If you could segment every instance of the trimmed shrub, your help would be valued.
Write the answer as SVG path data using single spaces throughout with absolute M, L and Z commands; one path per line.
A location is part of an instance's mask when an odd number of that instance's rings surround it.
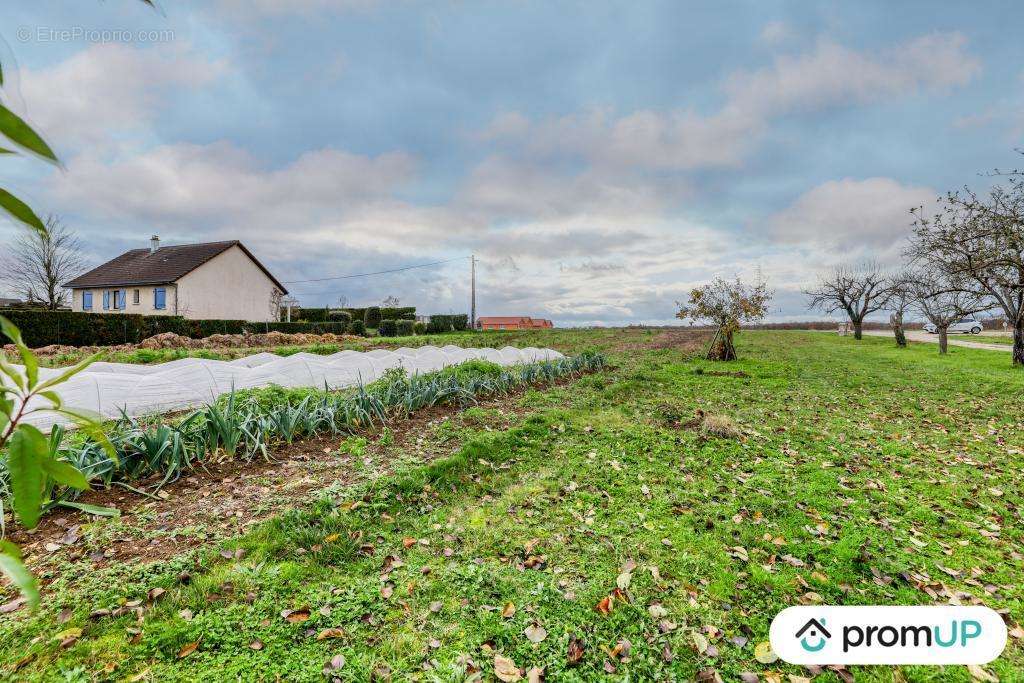
M 378 327 L 378 332 L 381 337 L 392 337 L 397 336 L 397 320 L 382 320 Z
M 380 309 L 381 319 L 392 319 L 396 320 L 405 319 L 414 320 L 416 315 L 416 307 L 375 307 Z M 352 315 L 352 319 L 358 319 L 365 320 L 366 308 L 347 308 L 346 310 Z
M 427 330 L 427 326 L 425 323 L 416 321 L 418 322 L 414 322 L 413 329 L 414 334 L 419 335 L 425 334 Z
M 427 327 L 427 332 L 436 334 L 457 331 L 462 331 L 468 328 L 468 314 L 448 315 L 438 315 L 432 315 L 430 322 Z
M 5 310 L 4 314 L 21 330 L 27 346 L 36 347 L 58 344 L 73 346 L 101 346 L 139 342 L 156 334 L 168 332 L 196 339 L 216 334 L 264 333 L 271 331 L 290 333 L 343 333 L 346 326 L 343 322 L 310 323 L 306 322 L 251 322 L 239 320 L 191 320 L 176 316 L 147 316 L 132 314 L 111 314 L 39 310 Z
M 400 336 L 409 336 L 414 334 L 414 327 L 416 323 L 411 320 L 397 320 L 397 334 Z
M 359 319 L 355 319 L 350 322 L 349 329 L 352 335 L 363 336 L 365 335 L 365 326 L 363 320 Z
M 378 328 L 382 320 L 380 308 L 379 307 L 373 306 L 365 309 L 363 321 L 367 329 L 373 329 Z
M 334 322 L 343 322 L 347 324 L 352 321 L 352 315 L 347 310 L 332 310 L 328 315 L 328 320 Z

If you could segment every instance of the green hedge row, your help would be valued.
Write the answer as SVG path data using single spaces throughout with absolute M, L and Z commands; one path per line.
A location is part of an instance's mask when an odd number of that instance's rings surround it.
M 25 311 L 5 310 L 3 314 L 19 328 L 27 344 L 32 347 L 60 344 L 72 346 L 97 346 L 139 342 L 158 333 L 170 332 L 192 338 L 201 338 L 215 334 L 265 333 L 271 331 L 290 333 L 343 333 L 348 325 L 344 322 L 276 322 L 260 323 L 237 320 L 192 320 L 174 316 L 148 316 L 132 314 L 107 314 L 64 311 Z
M 457 315 L 432 315 L 426 329 L 427 333 L 442 333 L 467 330 L 468 324 L 468 314 L 459 314 Z
M 385 319 L 398 320 L 402 319 L 415 320 L 416 312 L 416 307 L 368 307 L 378 309 L 380 313 L 380 319 Z M 365 317 L 367 308 L 345 308 L 351 315 L 353 320 L 359 319 L 365 321 Z

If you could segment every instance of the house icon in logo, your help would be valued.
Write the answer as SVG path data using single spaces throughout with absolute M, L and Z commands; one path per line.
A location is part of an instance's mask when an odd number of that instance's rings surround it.
M 811 619 L 797 632 L 795 637 L 800 638 L 801 645 L 805 651 L 812 652 L 817 652 L 823 649 L 831 635 L 824 626 L 825 619 Z

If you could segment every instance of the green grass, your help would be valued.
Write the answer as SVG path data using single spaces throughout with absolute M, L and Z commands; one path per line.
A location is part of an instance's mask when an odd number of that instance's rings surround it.
M 888 338 L 854 340 L 817 332 L 746 332 L 739 336 L 740 362 L 712 364 L 677 348 L 638 348 L 662 334 L 651 330 L 564 331 L 481 336 L 486 344 L 550 345 L 566 350 L 603 349 L 614 368 L 559 387 L 527 392 L 519 402 L 526 415 L 508 429 L 493 429 L 484 410 L 475 408 L 459 429 L 459 448 L 432 463 L 411 462 L 395 474 L 324 494 L 222 546 L 246 551 L 240 560 L 224 560 L 215 548 L 164 562 L 91 571 L 86 560 L 51 570 L 41 612 L 0 616 L 0 665 L 34 656 L 11 680 L 90 680 L 112 670 L 118 680 L 148 671 L 153 681 L 323 680 L 322 668 L 334 655 L 344 655 L 341 680 L 364 680 L 386 667 L 395 679 L 463 680 L 469 661 L 491 679 L 495 650 L 524 668 L 543 666 L 550 680 L 613 679 L 693 679 L 699 670 L 716 669 L 727 682 L 744 672 L 808 675 L 805 670 L 780 663 L 761 665 L 752 654 L 775 614 L 786 606 L 819 600 L 829 604 L 945 604 L 951 595 L 1007 610 L 1011 623 L 1024 622 L 1024 529 L 1020 508 L 1024 431 L 1020 408 L 1024 371 L 1011 368 L 1006 354 L 955 347 L 943 358 L 927 343 L 898 351 Z M 852 668 L 859 681 L 969 681 L 966 667 Z M 698 411 L 731 418 L 744 433 L 741 439 L 718 438 L 685 426 Z M 155 586 L 168 592 L 142 613 L 89 619 L 89 612 L 143 598 Z M 986 668 L 1005 680 L 1017 680 L 1024 664 L 1020 640 L 1012 640 L 1001 658 Z M 595 609 L 629 561 L 637 563 L 627 589 L 607 615 Z M 52 636 L 69 628 L 82 628 L 82 637 L 65 649 Z M 566 659 L 571 637 L 585 645 L 582 659 L 573 667 Z M 523 634 L 534 622 L 546 629 L 547 638 L 534 645 Z M 309 608 L 309 620 L 291 624 L 281 610 Z M 609 653 L 625 639 L 631 644 L 627 659 Z M 705 635 L 714 650 L 697 651 L 695 633 Z M 187 567 L 193 579 L 183 586 L 176 577 Z M 316 639 L 327 628 L 338 628 L 337 638 Z M 179 659 L 181 647 L 196 642 L 197 650 Z M 55 616 L 66 607 L 72 616 L 60 625 Z M 839 681 L 827 671 L 815 681 Z M 101 519 L 98 529 L 124 522 Z M 361 453 L 365 440 L 347 445 Z

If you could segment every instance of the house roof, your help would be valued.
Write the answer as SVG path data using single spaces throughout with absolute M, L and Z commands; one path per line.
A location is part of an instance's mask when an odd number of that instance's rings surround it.
M 66 283 L 65 287 L 74 289 L 92 287 L 150 285 L 173 283 L 217 256 L 234 246 L 238 246 L 284 294 L 287 290 L 253 255 L 239 240 L 192 244 L 161 246 L 155 252 L 145 248 L 131 250 Z

